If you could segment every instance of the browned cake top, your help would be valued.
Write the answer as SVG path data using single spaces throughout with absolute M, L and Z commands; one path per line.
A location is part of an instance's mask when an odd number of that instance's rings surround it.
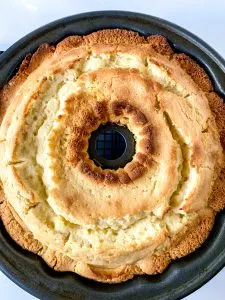
M 1 213 L 5 226 L 14 239 L 24 247 L 39 254 L 51 265 L 60 270 L 69 270 L 100 281 L 117 282 L 131 278 L 134 274 L 162 272 L 171 259 L 183 256 L 192 251 L 202 243 L 211 229 L 215 213 L 225 206 L 224 176 L 225 116 L 224 104 L 213 90 L 212 84 L 203 69 L 187 56 L 183 54 L 174 54 L 164 37 L 158 36 L 142 37 L 134 32 L 123 30 L 102 30 L 84 37 L 74 36 L 65 39 L 56 46 L 42 45 L 35 54 L 26 58 L 17 74 L 1 91 L 0 108 L 2 119 L 0 130 L 0 139 L 2 198 Z M 135 153 L 131 161 L 121 168 L 114 170 L 101 168 L 89 157 L 88 145 L 91 134 L 100 126 L 109 122 L 128 127 L 135 137 Z

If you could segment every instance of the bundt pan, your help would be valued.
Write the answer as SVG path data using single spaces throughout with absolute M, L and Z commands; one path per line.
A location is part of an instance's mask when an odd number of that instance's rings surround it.
M 138 299 L 165 299 L 179 299 L 189 294 L 203 285 L 222 269 L 225 264 L 225 211 L 217 215 L 215 225 L 207 241 L 195 252 L 170 264 L 168 268 L 160 275 L 150 276 L 137 276 L 126 282 L 112 285 L 95 282 L 71 273 L 59 273 L 48 267 L 42 259 L 18 246 L 9 236 L 1 222 L 0 227 L 0 270 L 18 285 L 31 294 L 41 299 Z M 0 88 L 16 73 L 18 67 L 26 55 L 35 51 L 44 42 L 55 44 L 67 36 L 74 35 L 85 35 L 100 29 L 117 28 L 132 30 L 144 35 L 159 34 L 166 37 L 176 52 L 182 52 L 186 53 L 198 62 L 210 76 L 216 92 L 225 99 L 225 61 L 211 48 L 202 41 L 187 31 L 173 24 L 157 18 L 136 13 L 116 11 L 106 11 L 81 14 L 65 18 L 49 24 L 29 34 L 16 43 L 0 56 Z

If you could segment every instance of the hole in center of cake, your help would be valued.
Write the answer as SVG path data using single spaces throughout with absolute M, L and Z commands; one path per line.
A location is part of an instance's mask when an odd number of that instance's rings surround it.
M 94 161 L 96 165 L 101 167 L 104 169 L 116 169 L 124 167 L 127 163 L 131 161 L 133 156 L 135 152 L 135 140 L 133 135 L 131 131 L 125 126 L 120 125 L 115 123 L 107 123 L 100 126 L 97 130 L 93 131 L 89 140 L 89 144 L 88 151 L 90 158 Z

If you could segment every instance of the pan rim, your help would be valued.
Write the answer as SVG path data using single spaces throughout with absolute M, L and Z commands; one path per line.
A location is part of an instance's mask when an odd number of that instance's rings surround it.
M 26 48 L 27 44 L 38 39 L 43 34 L 47 31 L 51 31 L 67 23 L 72 23 L 83 19 L 100 18 L 123 18 L 127 19 L 127 22 L 131 23 L 133 18 L 138 18 L 147 23 L 150 21 L 157 26 L 164 27 L 183 37 L 183 38 L 196 46 L 208 56 L 210 60 L 214 61 L 218 68 L 225 72 L 225 60 L 212 48 L 193 34 L 177 25 L 159 18 L 143 14 L 124 11 L 106 10 L 108 11 L 98 11 L 90 12 L 69 16 L 50 23 L 39 28 L 33 31 L 15 43 L 0 56 L 0 74 L 2 73 L 2 69 L 8 64 L 8 59 L 14 59 L 21 60 L 21 56 L 17 58 L 19 52 Z M 169 292 L 173 293 L 173 299 L 179 299 L 188 295 L 199 288 L 215 276 L 225 265 L 225 248 L 208 267 L 207 270 L 200 275 L 197 273 L 185 288 L 178 288 Z M 0 270 L 15 283 L 32 295 L 47 299 L 54 299 L 52 294 L 52 292 L 47 290 L 43 287 L 39 287 L 39 291 L 34 288 L 31 283 L 27 282 L 25 284 L 24 279 L 18 278 L 18 270 L 12 265 L 10 263 L 2 253 L 1 247 L 0 249 L 0 255 L 1 259 L 0 266 Z M 168 299 L 168 291 L 158 297 L 153 297 L 150 299 Z M 106 293 L 100 293 L 98 297 L 105 297 Z M 225 95 L 218 85 L 218 92 Z M 55 298 L 56 299 L 64 299 L 60 296 Z M 51 297 L 46 296 L 46 291 Z M 224 212 L 219 215 L 225 215 Z M 85 297 L 90 297 L 90 295 L 86 295 Z M 96 28 L 97 29 L 92 31 L 95 31 L 101 28 Z M 122 28 L 119 25 L 118 28 Z

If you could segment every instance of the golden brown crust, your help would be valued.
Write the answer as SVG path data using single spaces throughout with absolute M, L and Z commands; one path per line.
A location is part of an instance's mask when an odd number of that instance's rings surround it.
M 18 216 L 15 219 L 16 213 L 12 213 L 13 209 L 7 202 L 3 200 L 3 201 L 0 205 L 0 215 L 2 219 L 4 225 L 11 237 L 23 248 L 35 253 L 35 254 L 39 254 L 43 248 L 42 244 L 37 240 L 34 239 L 32 233 L 27 230 L 27 229 L 22 227 L 20 224 L 24 223 L 20 220 L 19 219 Z M 1 195 L 1 199 L 3 199 L 3 195 Z
M 171 259 L 175 259 L 183 257 L 194 251 L 206 240 L 213 226 L 215 217 L 214 218 L 214 214 L 212 211 L 208 211 L 208 213 L 202 217 L 202 218 L 198 225 L 192 228 L 192 229 L 188 234 L 184 235 L 184 237 L 178 244 L 171 248 L 170 253 L 170 255 Z
M 171 258 L 169 254 L 170 253 L 158 253 L 158 254 L 144 258 L 145 259 L 141 260 L 137 263 L 138 267 L 143 271 L 141 272 L 151 275 L 162 273 L 169 264 L 171 262 Z
M 225 191 L 224 187 L 225 177 L 225 169 L 223 169 L 216 183 L 213 187 L 210 203 L 211 210 L 202 216 L 197 226 L 193 226 L 180 237 L 179 242 L 174 242 L 172 248 L 169 253 L 159 253 L 150 258 L 146 257 L 135 264 L 128 264 L 112 269 L 108 269 L 75 262 L 70 258 L 42 246 L 24 226 L 22 221 L 17 216 L 13 209 L 5 199 L 2 192 L 1 198 L 2 202 L 0 206 L 1 217 L 6 228 L 9 233 L 16 242 L 24 248 L 29 250 L 42 256 L 47 263 L 56 270 L 61 271 L 74 271 L 84 276 L 98 281 L 112 283 L 121 282 L 127 280 L 135 275 L 144 273 L 151 274 L 161 273 L 166 267 L 172 259 L 176 259 L 192 252 L 204 242 L 212 228 L 214 220 L 214 215 L 213 210 L 217 212 L 225 207 Z M 220 135 L 221 143 L 225 150 L 225 106 L 217 94 L 213 92 L 213 86 L 208 76 L 202 68 L 185 54 L 174 54 L 166 39 L 160 36 L 152 36 L 145 38 L 140 36 L 134 32 L 123 30 L 102 30 L 83 37 L 77 36 L 67 38 L 58 44 L 56 48 L 45 45 L 41 46 L 35 54 L 27 56 L 21 65 L 18 73 L 1 92 L 0 97 L 0 122 L 4 115 L 9 103 L 19 86 L 25 81 L 29 74 L 35 70 L 46 58 L 54 53 L 62 53 L 74 49 L 74 47 L 97 44 L 112 44 L 117 45 L 121 44 L 134 45 L 148 43 L 156 52 L 169 57 L 178 63 L 192 78 L 202 91 L 207 93 L 211 110 L 213 111 Z M 140 145 L 144 153 L 137 153 L 135 157 L 136 161 L 127 165 L 125 169 L 117 172 L 108 171 L 103 175 L 96 167 L 93 173 L 94 166 L 84 162 L 79 165 L 80 171 L 98 181 L 109 183 L 124 183 L 128 184 L 145 173 L 146 167 L 151 164 L 151 157 L 145 153 L 153 154 L 156 148 L 154 144 L 154 129 L 150 124 L 146 125 L 147 121 L 146 116 L 140 111 L 123 101 L 114 101 L 111 108 L 116 116 L 123 114 L 123 109 L 128 114 L 133 114 L 133 119 L 135 123 L 143 127 L 143 138 Z M 85 130 L 82 132 L 77 132 L 77 127 L 72 127 L 73 133 L 80 139 L 72 140 L 70 145 L 71 149 L 69 159 L 72 163 L 76 164 L 83 155 L 76 153 L 84 147 L 81 137 L 85 137 L 87 129 L 94 126 L 97 118 L 107 118 L 107 109 L 104 102 L 94 109 L 95 117 L 88 115 L 84 118 Z M 196 143 L 195 151 L 196 161 L 199 157 L 199 148 Z M 144 137 L 146 134 L 148 138 Z
M 111 30 L 103 30 L 95 32 L 83 37 L 85 43 L 90 45 L 97 44 L 107 44 L 118 45 L 122 44 L 135 45 L 139 44 L 146 43 L 145 38 L 141 36 L 137 33 L 136 32 L 118 29 L 115 29 Z
M 183 54 L 174 54 L 173 57 L 187 73 L 188 74 L 189 74 L 197 85 L 205 92 L 209 92 L 213 90 L 213 86 L 208 76 L 202 67 L 201 67 L 192 59 L 188 56 L 186 54 L 182 53 Z
M 156 52 L 161 54 L 164 55 L 171 56 L 173 55 L 173 51 L 168 42 L 166 38 L 162 36 L 158 35 L 151 35 L 153 36 L 148 36 L 146 39 L 147 43 L 152 46 L 152 47 Z
M 224 185 L 225 179 L 225 168 L 223 168 L 220 173 L 213 187 L 212 192 L 209 203 L 210 203 L 210 207 L 216 212 L 218 212 L 225 208 L 225 183 Z
M 153 129 L 145 115 L 137 108 L 130 104 L 125 100 L 116 100 L 111 102 L 110 108 L 109 106 L 108 108 L 105 102 L 98 102 L 91 111 L 86 110 L 82 117 L 81 126 L 82 130 L 77 126 L 72 126 L 70 132 L 71 140 L 70 138 L 67 154 L 69 162 L 74 166 L 76 166 L 78 162 L 82 160 L 79 166 L 79 169 L 81 173 L 99 183 L 101 182 L 105 182 L 109 184 L 119 184 L 118 170 L 112 171 L 104 170 L 95 166 L 92 161 L 84 156 L 84 150 L 86 146 L 86 141 L 88 137 L 88 133 L 100 123 L 112 122 L 114 116 L 117 121 L 121 118 L 125 116 L 130 119 L 134 125 L 143 128 L 142 133 L 142 138 L 139 144 L 139 146 L 142 152 L 137 152 L 134 158 L 124 169 L 129 179 L 132 179 L 125 182 L 128 184 L 134 180 L 142 176 L 151 162 L 151 154 L 154 154 L 154 144 Z M 82 92 L 82 100 L 83 102 L 86 96 Z M 145 157 L 144 161 L 144 165 L 142 164 L 143 156 Z M 74 114 L 72 109 L 70 114 Z M 73 99 L 69 99 L 68 102 L 72 100 Z M 109 116 L 109 111 L 111 112 Z
M 58 53 L 63 54 L 61 53 L 66 52 L 84 44 L 84 41 L 82 37 L 80 36 L 69 36 L 62 41 L 57 44 L 55 51 L 56 55 Z
M 143 274 L 143 273 L 139 268 L 134 265 L 128 265 L 120 267 L 113 269 L 109 269 L 91 266 L 89 265 L 79 264 L 79 262 L 76 266 L 75 271 L 79 274 L 88 278 L 98 281 L 106 283 L 119 283 L 127 280 L 132 278 L 135 274 Z
M 224 139 L 225 133 L 225 106 L 223 102 L 222 98 L 218 97 L 220 96 L 214 92 L 211 92 L 207 94 L 207 95 L 209 102 L 210 107 L 214 115 L 217 126 L 220 136 L 220 140 L 223 147 L 225 150 L 225 137 Z

